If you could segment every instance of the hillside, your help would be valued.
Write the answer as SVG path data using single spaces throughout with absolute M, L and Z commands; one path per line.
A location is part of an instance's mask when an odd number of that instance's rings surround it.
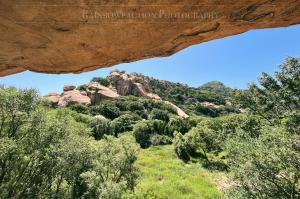
M 278 199 L 298 199 L 300 195 L 300 172 L 299 168 L 300 156 L 300 89 L 300 65 L 298 59 L 288 58 L 273 76 L 263 73 L 259 80 L 259 85 L 253 84 L 246 90 L 236 90 L 232 92 L 219 82 L 211 82 L 198 88 L 192 88 L 185 85 L 158 80 L 144 76 L 114 70 L 107 78 L 96 77 L 86 84 L 76 87 L 72 85 L 65 85 L 63 94 L 53 93 L 41 98 L 36 89 L 20 89 L 0 85 L 0 198 L 33 198 L 76 198 L 127 199 L 219 198 L 242 199 L 247 198 Z M 200 93 L 206 97 L 215 95 L 226 101 L 230 97 L 236 109 L 244 109 L 243 113 L 235 114 L 221 113 L 214 115 L 199 113 L 199 105 L 215 111 L 227 106 L 221 103 L 205 101 L 195 98 Z M 184 110 L 176 108 L 174 90 L 187 100 L 195 100 L 195 105 L 183 101 L 179 104 Z M 185 110 L 190 115 L 184 115 Z

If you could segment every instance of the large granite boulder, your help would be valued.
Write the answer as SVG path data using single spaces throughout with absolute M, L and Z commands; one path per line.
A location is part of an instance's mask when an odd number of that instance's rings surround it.
M 59 106 L 63 107 L 66 106 L 78 103 L 87 105 L 91 104 L 91 99 L 87 96 L 82 94 L 81 91 L 77 90 L 73 90 L 69 91 L 63 92 L 59 100 L 58 105 Z
M 54 106 L 58 105 L 59 100 L 61 96 L 59 96 L 61 95 L 55 92 L 52 92 L 50 93 L 45 96 L 44 97 L 49 100 L 52 104 Z
M 63 90 L 64 91 L 70 91 L 75 89 L 77 87 L 73 85 L 64 85 Z
M 150 92 L 150 88 L 149 83 L 138 76 L 133 74 L 128 74 L 123 71 L 120 71 L 116 70 L 111 72 L 108 76 L 109 79 L 112 87 L 116 89 L 118 94 L 123 95 L 133 95 L 147 98 L 152 99 L 158 99 L 156 100 L 162 99 L 157 95 L 155 94 Z
M 103 100 L 108 99 L 112 99 L 120 96 L 119 95 L 116 91 L 115 91 L 109 88 L 99 84 L 98 82 L 91 82 L 87 84 L 87 88 L 86 92 L 88 97 L 90 98 L 91 102 L 93 105 L 98 103 Z

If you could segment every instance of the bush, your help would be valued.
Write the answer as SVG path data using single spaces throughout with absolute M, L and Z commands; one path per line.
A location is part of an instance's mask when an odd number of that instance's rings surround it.
M 104 117 L 100 115 L 96 116 L 95 116 L 90 123 L 90 128 L 91 126 L 92 132 L 91 130 L 93 137 L 97 140 L 103 139 L 104 135 L 110 135 L 112 134 L 111 123 L 109 120 Z
M 150 139 L 151 145 L 155 146 L 160 145 L 164 145 L 171 144 L 172 142 L 172 138 L 168 136 L 164 135 L 161 135 L 155 134 L 151 136 Z
M 106 101 L 99 105 L 95 106 L 91 106 L 90 109 L 90 113 L 94 115 L 101 115 L 105 116 L 105 117 L 110 119 L 114 119 L 120 116 L 121 113 L 119 108 L 116 107 L 112 102 Z
M 190 159 L 190 146 L 187 140 L 181 133 L 176 131 L 174 134 L 174 136 L 173 143 L 175 152 L 177 156 L 181 159 L 185 161 L 189 161 Z
M 163 134 L 164 132 L 165 125 L 162 121 L 158 120 L 146 120 L 139 122 L 135 125 L 134 124 L 133 133 L 135 138 L 137 142 L 138 143 L 139 143 L 142 148 L 146 148 L 150 146 L 151 146 L 151 141 L 150 139 L 152 135 L 157 134 Z
M 175 116 L 177 117 L 172 117 L 167 124 L 165 129 L 165 133 L 170 136 L 173 137 L 173 135 L 175 131 L 182 132 L 182 134 L 184 134 L 189 131 L 190 127 L 190 125 L 187 119 L 185 119 Z
M 89 108 L 85 105 L 77 103 L 78 104 L 74 104 L 70 106 L 70 109 L 79 113 L 86 114 L 90 113 L 89 112 Z
M 77 89 L 81 91 L 86 91 L 88 87 L 88 86 L 84 84 L 77 87 Z
M 109 86 L 110 82 L 108 78 L 99 77 L 95 77 L 90 81 L 93 82 L 97 82 L 102 85 L 105 86 Z
M 117 118 L 112 121 L 111 124 L 113 130 L 116 137 L 119 133 L 121 133 L 127 131 L 131 131 L 133 129 L 133 125 L 139 120 L 141 120 L 141 119 L 138 115 L 130 114 L 124 114 Z
M 169 116 L 167 111 L 161 110 L 155 108 L 155 109 L 152 110 L 150 114 L 150 119 L 157 119 L 162 121 L 169 122 Z

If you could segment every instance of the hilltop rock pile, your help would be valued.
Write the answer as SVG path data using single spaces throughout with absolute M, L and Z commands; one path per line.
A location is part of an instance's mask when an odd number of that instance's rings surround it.
M 111 84 L 112 87 L 115 88 L 120 95 L 131 95 L 143 97 L 147 98 L 152 99 L 160 100 L 161 98 L 156 94 L 150 92 L 150 87 L 148 82 L 135 75 L 131 74 L 128 74 L 122 71 L 114 70 L 116 71 L 113 71 L 109 74 L 108 79 L 110 80 Z
M 155 100 L 162 100 L 157 94 L 151 93 L 149 83 L 148 81 L 135 74 L 128 74 L 122 71 L 115 70 L 110 73 L 107 77 L 110 83 L 108 86 L 104 86 L 97 82 L 90 82 L 86 84 L 82 87 L 78 88 L 74 85 L 69 84 L 63 86 L 63 92 L 60 94 L 53 92 L 43 96 L 51 102 L 53 106 L 64 107 L 77 103 L 81 104 L 90 105 L 94 105 L 99 103 L 104 100 L 114 99 L 120 96 L 131 95 L 142 97 Z M 185 118 L 189 117 L 185 112 L 175 105 L 169 102 L 167 102 L 175 108 L 179 116 Z

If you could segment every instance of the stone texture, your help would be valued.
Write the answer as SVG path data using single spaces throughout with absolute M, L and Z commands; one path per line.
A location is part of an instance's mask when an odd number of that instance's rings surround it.
M 300 23 L 300 0 L 182 0 L 138 1 L 134 0 L 118 1 L 108 0 L 104 1 L 96 0 L 9 0 L 1 0 L 0 5 L 0 77 L 27 70 L 46 73 L 77 73 L 148 58 L 168 56 L 191 45 L 241 33 L 254 29 L 284 27 Z
M 64 85 L 63 90 L 64 91 L 70 91 L 75 89 L 77 87 L 73 85 Z
M 91 100 L 88 96 L 84 95 L 81 94 L 81 91 L 77 90 L 70 90 L 72 91 L 67 91 L 62 93 L 61 97 L 59 99 L 58 106 L 62 106 L 62 107 L 78 103 L 82 104 L 86 104 L 87 105 L 91 104 Z
M 150 99 L 154 99 L 159 100 L 161 99 L 158 95 L 150 92 L 150 88 L 148 82 L 133 74 L 128 74 L 122 71 L 114 70 L 116 71 L 112 71 L 108 76 L 109 81 L 110 79 L 111 87 L 115 88 L 116 89 L 118 94 L 123 95 L 131 95 L 143 97 Z
M 96 82 L 91 82 L 87 84 L 87 96 L 89 96 L 91 100 L 91 104 L 93 104 L 93 105 L 98 103 L 102 100 L 109 99 L 113 99 L 120 96 L 119 95 L 116 91 L 115 91 Z
M 59 96 L 61 95 L 55 92 L 51 92 L 53 93 L 50 93 L 45 96 L 44 97 L 48 99 L 52 104 L 54 106 L 58 105 L 59 100 L 61 96 Z
M 177 115 L 184 118 L 188 118 L 189 117 L 184 111 L 174 104 L 170 102 L 166 101 L 165 102 L 169 104 L 176 109 Z

